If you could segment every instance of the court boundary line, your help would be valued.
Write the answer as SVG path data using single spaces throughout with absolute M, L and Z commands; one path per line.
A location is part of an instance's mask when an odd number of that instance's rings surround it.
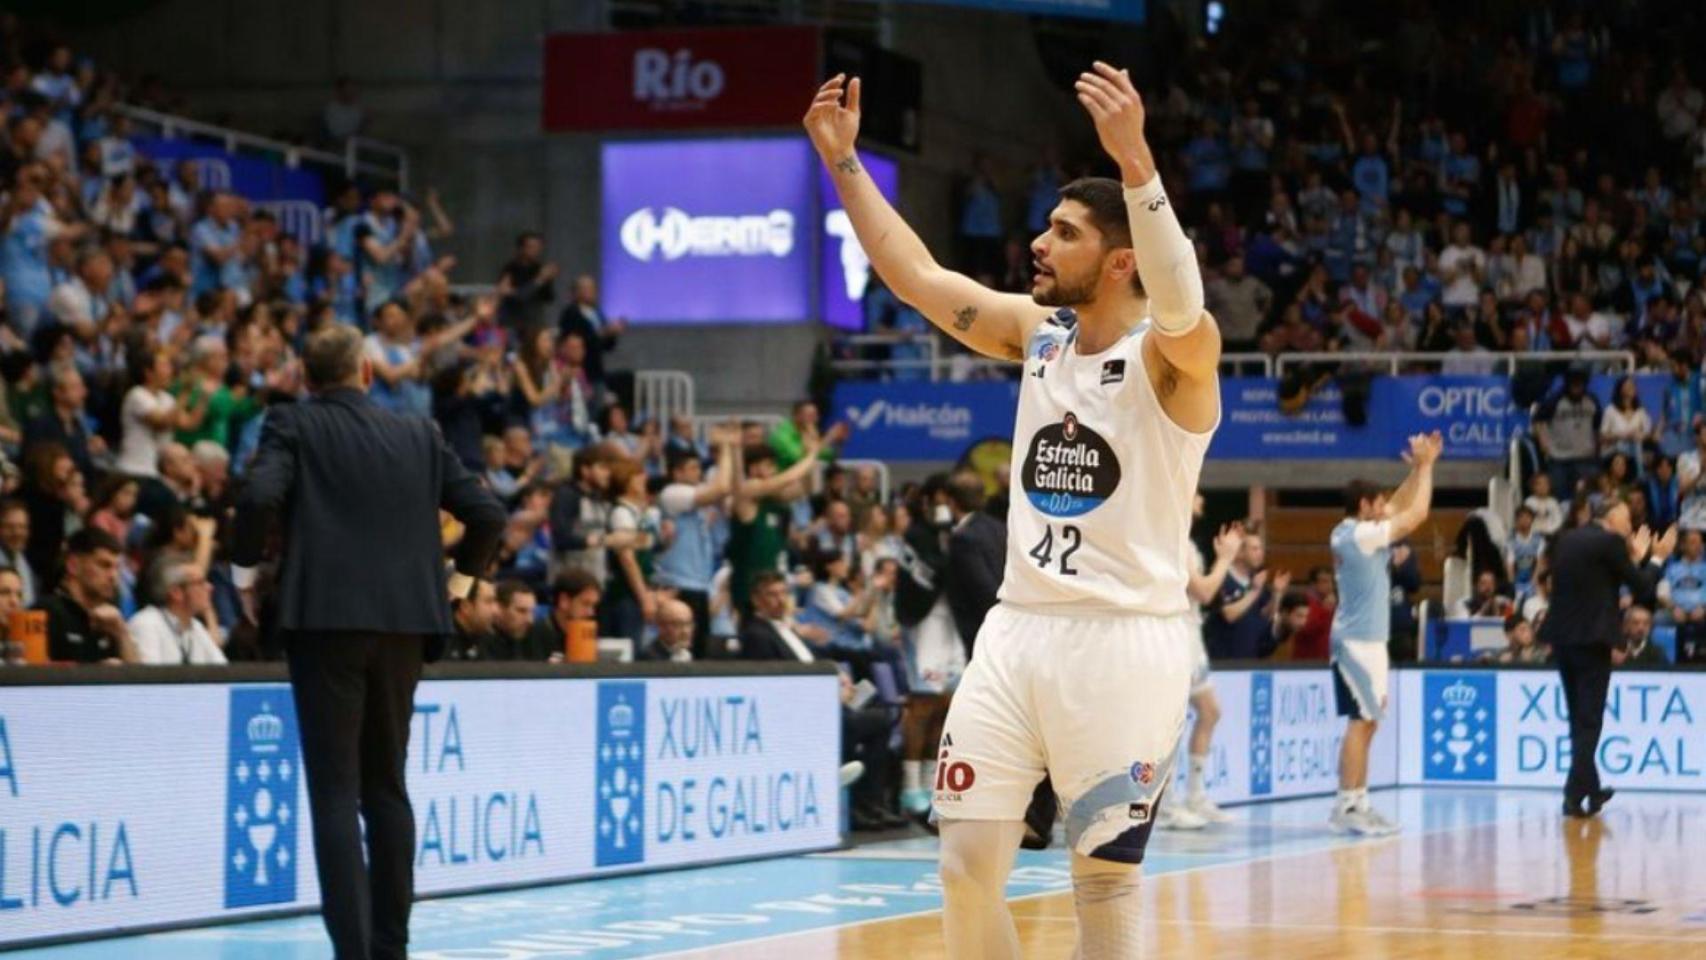
M 1376 847 L 1412 837 L 1426 837 L 1460 832 L 1514 822 L 1513 818 L 1498 818 L 1467 827 L 1458 826 L 1380 837 L 1369 837 L 1314 849 L 1293 851 L 1271 856 L 1188 866 L 1155 874 L 1160 877 L 1180 876 L 1230 867 L 1242 867 L 1261 862 L 1270 862 L 1354 847 Z M 938 907 L 882 917 L 874 917 L 830 926 L 776 933 L 730 943 L 687 948 L 649 955 L 648 960 L 665 960 L 753 946 L 787 939 L 915 918 L 942 913 L 942 907 Z M 1065 890 L 1030 893 L 1006 898 L 1008 904 L 1027 902 L 1046 897 L 1070 895 L 1069 888 Z M 1393 792 L 1413 789 L 1441 789 L 1438 785 L 1427 787 L 1390 787 Z M 1289 802 L 1321 798 L 1287 798 Z
M 1528 930 L 1513 928 L 1466 928 L 1378 925 L 1347 925 L 1335 923 L 1312 923 L 1280 922 L 1264 923 L 1197 920 L 1153 919 L 1146 917 L 1144 922 L 1171 926 L 1229 928 L 1257 930 L 1338 931 L 1393 935 L 1422 934 L 1473 937 L 1519 937 L 1549 939 L 1578 939 L 1583 935 L 1576 931 Z M 1701 937 L 1670 934 L 1623 933 L 1602 931 L 1593 935 L 1596 940 L 1632 940 L 1646 942 L 1673 942 L 1702 943 Z M 1059 923 L 1076 923 L 1076 918 L 1053 916 L 1025 917 L 1026 922 Z

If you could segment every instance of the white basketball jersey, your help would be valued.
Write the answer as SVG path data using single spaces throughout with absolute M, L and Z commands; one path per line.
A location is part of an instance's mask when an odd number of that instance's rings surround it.
M 1191 610 L 1186 588 L 1193 500 L 1203 459 L 1214 429 L 1196 434 L 1179 427 L 1164 412 L 1144 369 L 1142 344 L 1151 327 L 1146 321 L 1097 356 L 1077 353 L 1075 320 L 1064 310 L 1039 327 L 1027 345 L 1014 440 L 1006 569 L 1000 599 L 1023 608 L 1173 615 Z

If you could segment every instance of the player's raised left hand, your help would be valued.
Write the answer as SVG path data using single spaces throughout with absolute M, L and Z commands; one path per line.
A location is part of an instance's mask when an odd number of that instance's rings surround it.
M 856 77 L 848 81 L 844 74 L 838 74 L 821 86 L 803 120 L 803 124 L 814 147 L 826 164 L 835 164 L 852 156 L 860 122 L 860 106 L 861 86 L 860 79 Z
M 1146 113 L 1141 97 L 1134 88 L 1128 72 L 1097 60 L 1092 70 L 1082 73 L 1075 84 L 1077 97 L 1093 119 L 1102 147 L 1120 166 L 1128 185 L 1135 176 L 1145 182 L 1154 174 L 1154 163 L 1144 132 Z

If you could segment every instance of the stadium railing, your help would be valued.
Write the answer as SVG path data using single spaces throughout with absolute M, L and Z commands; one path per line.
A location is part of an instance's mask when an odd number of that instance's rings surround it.
M 408 192 L 410 180 L 410 163 L 407 151 L 402 147 L 369 138 L 353 137 L 347 140 L 343 150 L 338 152 L 293 144 L 221 126 L 127 104 L 120 104 L 114 109 L 140 127 L 155 130 L 167 140 L 185 136 L 199 137 L 222 142 L 228 152 L 235 153 L 242 149 L 278 155 L 288 167 L 297 167 L 307 161 L 341 170 L 348 177 L 366 176 L 382 178 L 394 184 L 400 191 Z
M 1464 356 L 1453 352 L 1406 352 L 1298 352 L 1280 354 L 1275 361 L 1275 374 L 1283 378 L 1288 367 L 1300 364 L 1351 364 L 1386 367 L 1390 375 L 1399 375 L 1401 365 L 1420 363 L 1439 364 L 1454 356 Z M 1491 352 L 1471 355 L 1503 366 L 1507 374 L 1514 376 L 1520 364 L 1568 362 L 1575 361 L 1597 364 L 1602 363 L 1619 366 L 1626 373 L 1635 373 L 1636 358 L 1630 351 L 1604 350 L 1600 351 L 1563 351 Z
M 678 370 L 641 370 L 634 373 L 634 417 L 637 422 L 656 417 L 659 423 L 666 426 L 674 416 L 681 415 L 691 418 L 695 415 L 695 385 L 690 373 Z

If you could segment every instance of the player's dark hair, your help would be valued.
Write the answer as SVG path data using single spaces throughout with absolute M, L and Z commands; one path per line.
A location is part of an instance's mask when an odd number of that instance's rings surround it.
M 1347 516 L 1356 516 L 1360 511 L 1361 503 L 1365 500 L 1373 500 L 1381 494 L 1382 488 L 1364 479 L 1355 479 L 1348 484 L 1345 491 L 1345 511 Z
M 1132 247 L 1132 240 L 1122 185 L 1118 180 L 1102 177 L 1084 177 L 1069 182 L 1058 190 L 1059 199 L 1078 202 L 1088 209 L 1090 222 L 1103 234 L 1105 248 Z M 1139 274 L 1134 270 L 1132 276 L 1133 288 L 1138 295 L 1146 295 Z

